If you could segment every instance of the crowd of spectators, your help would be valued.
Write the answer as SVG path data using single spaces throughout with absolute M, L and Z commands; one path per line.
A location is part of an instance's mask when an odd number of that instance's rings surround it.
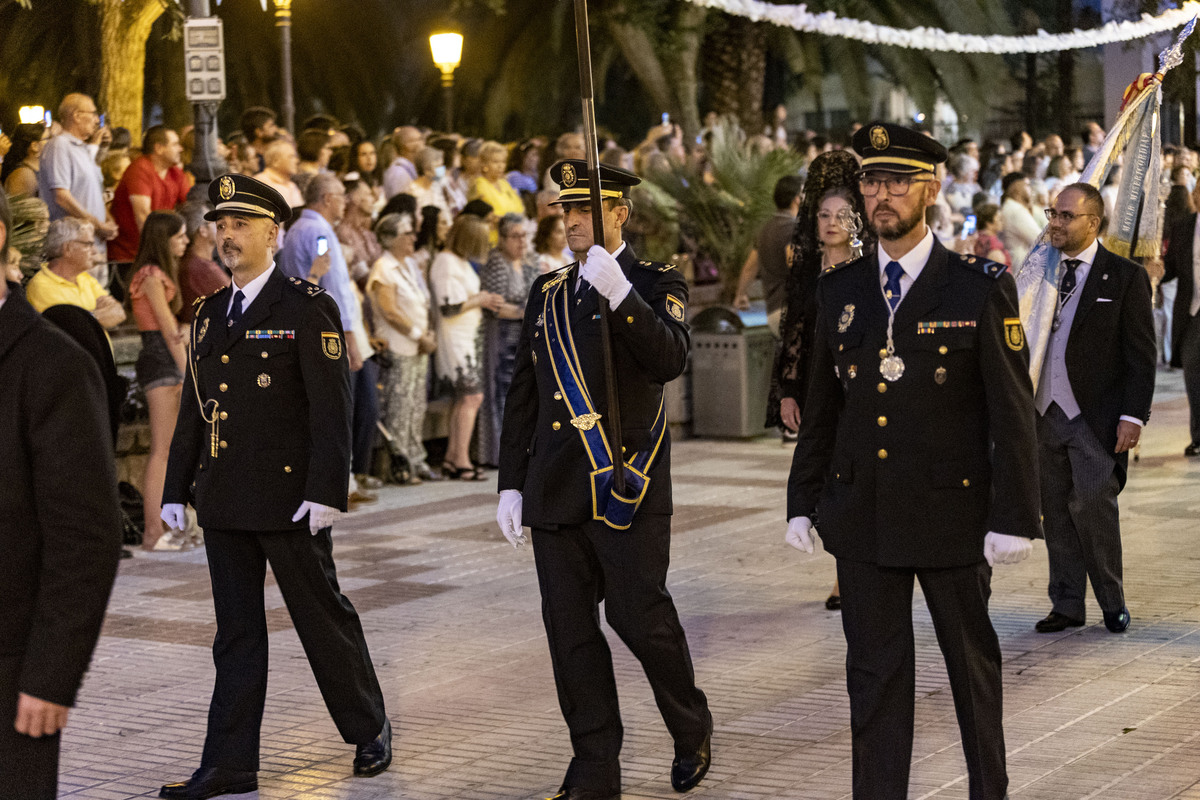
M 583 136 L 576 131 L 505 144 L 405 125 L 376 140 L 328 115 L 316 115 L 292 133 L 279 127 L 272 110 L 255 106 L 242 114 L 240 127 L 217 142 L 229 171 L 252 175 L 276 188 L 295 210 L 277 243 L 276 263 L 285 274 L 319 284 L 338 304 L 351 367 L 354 398 L 352 502 L 371 502 L 381 479 L 404 483 L 446 479 L 477 480 L 498 461 L 498 434 L 526 295 L 535 277 L 572 261 L 548 168 L 558 158 L 585 158 Z M 62 99 L 55 124 L 16 126 L 0 174 L 14 217 L 9 243 L 35 309 L 64 303 L 88 310 L 106 331 L 135 328 L 142 342 L 135 373 L 150 413 L 150 452 L 144 480 L 145 520 L 157 520 L 165 455 L 179 402 L 193 301 L 228 284 L 204 200 L 187 201 L 196 181 L 187 168 L 196 145 L 193 131 L 153 125 L 133 147 L 127 131 L 103 127 L 93 98 L 73 92 Z M 1104 138 L 1103 128 L 1088 122 L 1074 143 L 1053 134 L 1038 142 L 1022 131 L 1003 141 L 960 140 L 952 148 L 939 201 L 928 213 L 935 234 L 951 246 L 1018 268 L 1044 226 L 1042 209 L 1052 204 L 1059 189 L 1075 181 Z M 711 180 L 710 149 L 729 129 L 712 113 L 694 140 L 672 123 L 655 126 L 629 151 L 601 134 L 601 161 L 649 175 L 658 170 L 684 170 L 704 181 Z M 1163 156 L 1168 223 L 1194 211 L 1197 154 L 1185 148 L 1166 147 Z M 748 153 L 793 146 L 810 164 L 819 154 L 843 148 L 822 135 L 787 133 L 785 112 L 777 109 L 762 134 L 744 136 Z M 435 432 L 426 409 L 438 400 L 445 409 L 446 454 L 431 466 L 425 445 Z M 161 531 L 151 522 L 142 546 L 172 549 L 189 544 L 181 532 Z M 778 216 L 792 218 L 800 198 L 790 193 Z M 1103 190 L 1110 209 L 1119 174 Z

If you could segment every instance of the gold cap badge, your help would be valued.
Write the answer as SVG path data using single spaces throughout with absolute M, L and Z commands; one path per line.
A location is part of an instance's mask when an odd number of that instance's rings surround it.
M 567 188 L 575 186 L 577 179 L 577 174 L 572 164 L 565 164 L 562 168 L 561 173 L 562 181 L 562 185 Z
M 235 195 L 235 185 L 233 179 L 227 175 L 220 178 L 219 187 L 219 195 L 222 200 L 229 200 Z
M 887 149 L 890 144 L 890 139 L 886 130 L 883 126 L 876 125 L 870 130 L 870 140 L 871 146 L 877 150 L 882 150 Z

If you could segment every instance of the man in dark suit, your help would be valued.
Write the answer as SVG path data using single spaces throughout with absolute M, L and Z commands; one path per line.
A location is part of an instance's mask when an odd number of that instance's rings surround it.
M 1200 456 L 1200 326 L 1194 324 L 1196 314 L 1200 312 L 1200 297 L 1196 297 L 1196 272 L 1200 265 L 1196 250 L 1200 237 L 1195 236 L 1200 216 L 1194 213 L 1183 218 L 1171 231 L 1164 266 L 1165 272 L 1161 284 L 1177 278 L 1171 325 L 1171 366 L 1183 368 L 1185 390 L 1189 401 L 1190 440 L 1184 451 L 1184 455 L 1190 457 Z
M 121 532 L 115 468 L 103 386 L 99 370 L 87 353 L 31 307 L 18 284 L 0 280 L 0 451 L 0 783 L 0 795 L 23 800 L 51 800 L 56 797 L 60 735 L 95 646 L 119 560 Z M 4 271 L 11 218 L 4 194 L 0 191 L 0 272 Z
M 945 149 L 933 139 L 899 126 L 876 122 L 856 132 L 852 145 L 863 158 L 860 182 L 867 218 L 880 243 L 859 259 L 826 269 L 818 280 L 815 337 L 808 391 L 788 488 L 788 544 L 812 553 L 814 517 L 826 549 L 836 557 L 842 600 L 853 747 L 853 796 L 858 800 L 903 800 L 907 795 L 914 725 L 914 643 L 911 612 L 914 578 L 920 582 L 946 664 L 963 742 L 972 800 L 1000 800 L 1008 787 L 1002 719 L 1001 652 L 988 613 L 992 565 L 1021 561 L 1039 535 L 1032 388 L 1014 281 L 1002 265 L 945 250 L 926 227 L 923 214 L 939 194 L 933 168 L 947 157 Z
M 337 511 L 347 509 L 350 439 L 349 371 L 337 306 L 316 285 L 286 277 L 272 264 L 271 249 L 290 210 L 277 191 L 251 177 L 227 174 L 209 184 L 222 260 L 233 272 L 232 285 L 196 302 L 189 364 L 164 487 L 163 519 L 174 526 L 182 520 L 185 502 L 193 500 L 205 537 L 218 628 L 213 648 L 217 674 L 201 764 L 190 780 L 163 786 L 160 797 L 196 799 L 256 789 L 260 731 L 267 681 L 267 629 L 262 590 L 266 565 L 269 561 L 327 706 L 345 742 L 356 744 L 355 775 L 373 775 L 386 769 L 391 760 L 391 728 L 357 613 L 338 587 L 332 553 L 331 526 Z
M 1042 510 L 1049 561 L 1049 594 L 1053 610 L 1035 626 L 1039 632 L 1055 632 L 1084 624 L 1086 587 L 1090 578 L 1107 629 L 1115 633 L 1126 631 L 1131 619 L 1123 595 L 1121 547 L 1117 497 L 1125 482 L 1129 450 L 1136 445 L 1150 414 L 1157 356 L 1148 273 L 1143 268 L 1108 251 L 1096 241 L 1105 210 L 1100 193 L 1089 184 L 1077 183 L 1062 189 L 1050 212 L 1049 241 L 1062 253 L 1058 305 L 1036 391 Z
M 624 170 L 601 166 L 603 209 L 591 207 L 587 163 L 570 159 L 553 165 L 549 175 L 560 186 L 568 243 L 580 260 L 535 281 L 527 306 L 501 436 L 498 523 L 512 544 L 523 543 L 522 522 L 531 527 L 544 619 L 562 712 L 570 729 L 574 753 L 557 800 L 603 800 L 620 797 L 620 749 L 623 735 L 610 650 L 599 623 L 598 606 L 603 599 L 607 621 L 641 662 L 676 748 L 670 780 L 678 792 L 698 785 L 709 767 L 712 720 L 704 693 L 696 686 L 687 642 L 665 582 L 669 559 L 671 513 L 670 440 L 663 409 L 663 385 L 683 372 L 690 342 L 685 316 L 688 284 L 673 266 L 639 260 L 621 238 L 632 207 L 626 192 L 641 180 Z M 618 496 L 612 480 L 612 447 L 604 427 L 609 412 L 602 352 L 599 297 L 611 306 L 613 363 L 618 388 L 627 492 Z M 592 213 L 602 213 L 607 248 L 594 244 Z

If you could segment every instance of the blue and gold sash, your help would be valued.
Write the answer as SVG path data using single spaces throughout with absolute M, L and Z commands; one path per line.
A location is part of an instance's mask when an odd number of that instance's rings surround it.
M 635 454 L 624 462 L 626 495 L 618 494 L 614 486 L 612 452 L 586 384 L 571 330 L 569 302 L 570 294 L 568 277 L 573 271 L 565 269 L 561 276 L 543 287 L 543 320 L 546 347 L 558 387 L 572 416 L 570 424 L 576 428 L 592 463 L 591 482 L 594 520 L 602 520 L 610 527 L 620 530 L 628 529 L 650 483 L 648 475 L 664 438 L 665 424 L 661 397 L 655 420 L 651 429 L 651 447 Z

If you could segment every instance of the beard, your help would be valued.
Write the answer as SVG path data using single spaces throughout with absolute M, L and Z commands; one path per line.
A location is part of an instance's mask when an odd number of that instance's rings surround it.
M 919 205 L 906 217 L 901 216 L 901 212 L 891 205 L 884 206 L 881 204 L 875 208 L 870 218 L 872 227 L 879 238 L 886 241 L 901 239 L 912 231 L 923 221 L 925 213 L 924 206 Z M 882 207 L 891 212 L 894 218 L 882 222 L 875 219 Z

